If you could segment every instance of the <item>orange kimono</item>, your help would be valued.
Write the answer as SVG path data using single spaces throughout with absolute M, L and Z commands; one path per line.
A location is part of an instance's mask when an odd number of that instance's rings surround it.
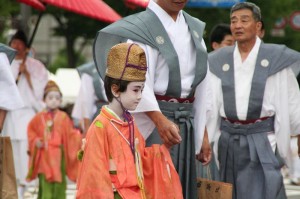
M 73 123 L 65 112 L 58 110 L 54 112 L 54 114 L 44 111 L 37 114 L 35 116 L 30 122 L 28 126 L 28 132 L 29 152 L 30 156 L 29 161 L 29 170 L 27 180 L 30 181 L 36 178 L 39 173 L 44 174 L 47 182 L 62 182 L 62 177 L 61 168 L 62 158 L 64 157 L 66 173 L 70 180 L 76 181 L 79 161 L 77 159 L 77 152 L 80 150 L 82 137 L 79 131 L 73 128 Z M 36 145 L 37 140 L 41 140 L 43 144 L 43 148 L 37 148 Z
M 173 165 L 168 149 L 163 145 L 154 145 L 151 147 L 145 147 L 145 143 L 144 139 L 134 123 L 135 154 L 133 154 L 129 144 L 129 132 L 128 122 L 124 122 L 118 119 L 109 111 L 107 107 L 102 107 L 101 113 L 96 118 L 87 132 L 86 141 L 82 163 L 77 182 L 77 199 L 113 199 L 116 192 L 124 199 L 142 199 L 146 198 L 153 199 L 179 199 L 183 198 L 182 194 L 182 190 L 179 177 Z

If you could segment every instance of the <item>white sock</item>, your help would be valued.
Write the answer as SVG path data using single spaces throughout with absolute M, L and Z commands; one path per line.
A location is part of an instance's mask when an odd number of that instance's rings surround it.
M 23 199 L 24 197 L 25 190 L 25 186 L 18 186 L 18 199 Z

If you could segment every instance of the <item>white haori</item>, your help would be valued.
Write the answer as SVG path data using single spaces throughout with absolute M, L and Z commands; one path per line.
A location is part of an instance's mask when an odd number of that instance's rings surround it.
M 290 142 L 290 136 L 300 134 L 300 124 L 299 120 L 300 116 L 300 96 L 299 87 L 293 71 L 290 67 L 288 67 L 267 78 L 264 94 L 262 109 L 260 117 L 266 117 L 275 116 L 275 132 L 269 134 L 268 137 L 273 150 L 274 152 L 276 145 L 282 158 L 287 162 L 287 157 L 289 152 Z M 246 60 L 242 64 L 239 52 L 236 47 L 234 53 L 235 75 L 235 84 L 241 86 L 241 88 L 235 87 L 237 110 L 237 115 L 240 120 L 245 120 L 248 108 L 249 98 L 252 78 L 254 70 L 259 47 L 261 43 L 261 40 L 257 38 L 256 44 Z M 215 138 L 213 139 L 217 141 L 220 135 L 220 125 L 221 117 L 225 117 L 221 80 L 210 72 L 210 84 L 213 90 L 212 97 L 212 108 L 208 115 L 208 121 L 207 125 L 210 136 Z M 217 158 L 217 148 L 218 144 L 216 142 L 214 149 Z M 214 117 L 217 115 L 220 117 Z
M 10 64 L 8 59 L 5 53 L 0 53 L 0 97 L 0 109 L 6 110 L 9 111 L 21 108 L 24 105 L 14 79 L 12 73 Z

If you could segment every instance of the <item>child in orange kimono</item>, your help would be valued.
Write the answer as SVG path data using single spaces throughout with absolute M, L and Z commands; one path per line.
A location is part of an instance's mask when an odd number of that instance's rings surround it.
M 30 122 L 28 126 L 28 130 L 29 152 L 30 156 L 29 165 L 29 170 L 27 180 L 30 181 L 38 177 L 39 179 L 39 188 L 38 199 L 66 199 L 66 180 L 65 175 L 67 175 L 71 181 L 76 181 L 78 170 L 77 152 L 81 146 L 81 135 L 79 131 L 73 128 L 73 123 L 66 113 L 58 109 L 61 103 L 62 94 L 55 82 L 49 81 L 45 88 L 44 99 L 47 109 L 35 115 L 35 116 Z
M 147 68 L 145 53 L 137 44 L 121 43 L 111 48 L 108 55 L 106 75 L 104 82 L 105 89 L 109 104 L 103 107 L 100 113 L 92 123 L 87 133 L 82 162 L 77 183 L 77 199 L 112 199 L 116 198 L 131 199 L 179 199 L 183 198 L 180 180 L 172 162 L 169 152 L 165 145 L 154 145 L 150 147 L 145 147 L 145 142 L 134 121 L 134 119 L 128 111 L 134 111 L 141 99 Z

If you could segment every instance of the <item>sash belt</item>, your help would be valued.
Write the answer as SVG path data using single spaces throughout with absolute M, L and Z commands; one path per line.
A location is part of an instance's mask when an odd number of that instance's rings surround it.
M 232 182 L 235 188 L 234 193 L 234 198 L 238 198 L 244 195 L 252 195 L 251 190 L 247 189 L 247 183 L 243 185 L 242 181 L 245 179 L 250 179 L 247 181 L 251 182 L 255 179 L 260 179 L 259 186 L 263 186 L 265 190 L 258 191 L 258 198 L 271 199 L 275 199 L 282 185 L 282 177 L 279 169 L 284 165 L 278 159 L 272 150 L 267 137 L 268 132 L 274 131 L 274 116 L 254 123 L 242 124 L 232 123 L 223 117 L 221 123 L 221 136 L 219 142 L 219 147 L 218 151 L 220 164 L 220 172 L 222 180 Z M 251 187 L 255 187 L 255 185 L 251 185 Z M 259 195 L 263 193 L 263 196 Z M 244 197 L 248 199 L 249 197 Z M 261 188 L 256 187 L 257 189 Z
M 170 102 L 177 103 L 193 103 L 195 99 L 195 97 L 189 98 L 178 98 L 166 96 L 159 95 L 155 95 L 156 99 L 160 101 Z
M 267 132 L 274 131 L 274 117 L 268 117 L 268 118 L 261 120 L 255 120 L 257 121 L 253 123 L 249 123 L 243 124 L 239 122 L 243 122 L 243 121 L 231 123 L 227 118 L 223 118 L 221 122 L 221 129 L 226 132 L 232 135 L 244 135 L 246 136 L 252 134 L 263 133 Z
M 229 118 L 226 118 L 222 117 L 222 119 L 228 121 L 233 124 L 238 124 L 243 125 L 252 124 L 266 120 L 270 118 L 271 117 L 263 117 L 258 119 L 248 120 L 233 120 Z

